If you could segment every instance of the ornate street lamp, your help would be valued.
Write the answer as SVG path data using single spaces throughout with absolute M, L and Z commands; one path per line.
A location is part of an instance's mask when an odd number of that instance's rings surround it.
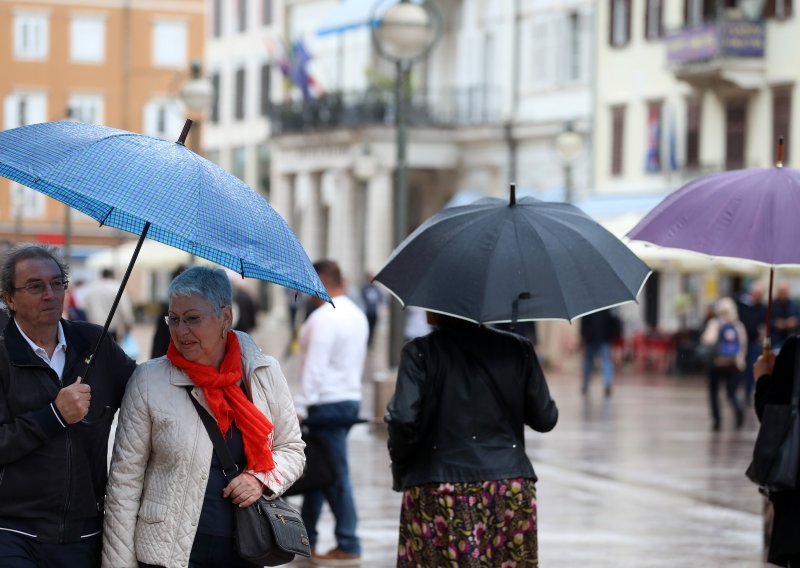
M 202 75 L 202 64 L 198 59 L 191 62 L 191 78 L 183 84 L 179 90 L 178 95 L 188 114 L 196 124 L 192 135 L 193 143 L 190 148 L 202 156 L 202 147 L 200 138 L 201 122 L 209 111 L 214 100 L 215 95 L 213 83 Z
M 414 3 L 405 0 L 395 3 L 383 11 L 388 1 L 380 0 L 374 6 L 371 21 L 379 23 L 372 28 L 372 39 L 377 52 L 384 58 L 394 62 L 396 70 L 395 92 L 396 160 L 394 200 L 394 245 L 398 246 L 406 235 L 407 223 L 408 166 L 406 153 L 407 147 L 407 109 L 410 72 L 413 63 L 426 57 L 441 35 L 441 17 L 431 2 Z M 397 302 L 392 302 L 389 358 L 392 366 L 398 365 L 403 339 L 403 311 Z
M 573 167 L 576 160 L 583 150 L 583 138 L 579 133 L 575 132 L 572 122 L 567 122 L 563 131 L 556 136 L 555 143 L 557 152 L 562 162 L 564 169 L 565 191 L 564 201 L 568 203 L 572 203 L 574 199 Z

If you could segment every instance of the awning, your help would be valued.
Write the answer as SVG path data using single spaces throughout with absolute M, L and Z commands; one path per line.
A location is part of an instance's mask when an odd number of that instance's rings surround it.
M 370 19 L 375 13 L 375 7 L 379 2 L 382 6 L 381 15 L 390 6 L 391 2 L 376 0 L 342 0 L 337 6 L 325 14 L 321 20 L 321 24 L 314 34 L 318 36 L 335 35 L 366 26 L 374 27 L 380 22 L 379 18 Z

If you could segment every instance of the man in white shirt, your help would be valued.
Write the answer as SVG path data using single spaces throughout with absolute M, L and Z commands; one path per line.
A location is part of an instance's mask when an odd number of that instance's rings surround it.
M 84 285 L 83 296 L 84 307 L 88 322 L 104 326 L 120 286 L 120 282 L 116 281 L 112 270 L 104 269 L 101 274 L 102 278 Z M 125 334 L 132 327 L 134 320 L 132 306 L 127 294 L 123 293 L 116 311 L 108 330 L 109 335 L 117 342 L 121 342 Z
M 320 306 L 312 312 L 301 328 L 299 338 L 302 357 L 300 383 L 300 391 L 295 398 L 295 404 L 304 424 L 325 442 L 338 473 L 337 481 L 328 488 L 308 493 L 304 496 L 302 515 L 310 538 L 314 559 L 329 565 L 356 565 L 360 562 L 361 548 L 360 540 L 356 533 L 357 517 L 347 458 L 347 435 L 352 425 L 358 422 L 361 396 L 361 384 L 369 332 L 367 319 L 362 310 L 345 295 L 345 288 L 339 267 L 333 260 L 323 260 L 313 264 L 334 305 L 315 300 Z M 316 527 L 325 500 L 329 505 L 335 519 L 336 548 L 324 554 L 317 555 L 315 549 L 318 534 Z

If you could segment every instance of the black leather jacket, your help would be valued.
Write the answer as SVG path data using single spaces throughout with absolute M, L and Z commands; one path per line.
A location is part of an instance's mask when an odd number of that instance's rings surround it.
M 550 431 L 557 423 L 558 413 L 530 341 L 515 335 L 466 323 L 450 329 L 439 329 L 424 337 L 410 341 L 403 349 L 395 394 L 388 404 L 389 453 L 391 457 L 395 491 L 433 482 L 474 482 L 522 477 L 535 480 L 536 476 L 524 448 L 524 425 L 541 432 Z
M 88 379 L 92 389 L 90 416 L 104 416 L 94 426 L 76 424 L 67 426 L 53 404 L 60 388 L 58 376 L 29 346 L 12 319 L 6 327 L 0 342 L 0 529 L 9 530 L 50 543 L 74 542 L 85 536 L 99 532 L 102 527 L 102 513 L 97 509 L 105 486 L 108 439 L 114 413 L 118 409 L 128 380 L 136 365 L 116 343 L 107 338 L 98 350 L 94 369 Z M 66 362 L 62 377 L 64 387 L 84 373 L 84 358 L 91 352 L 103 328 L 90 323 L 62 321 L 66 344 Z M 94 412 L 106 406 L 110 409 L 104 413 Z

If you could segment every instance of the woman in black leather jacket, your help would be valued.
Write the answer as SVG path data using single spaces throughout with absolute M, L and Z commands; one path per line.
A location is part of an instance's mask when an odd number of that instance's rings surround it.
M 471 566 L 500 565 L 507 560 L 523 566 L 538 566 L 535 474 L 524 448 L 524 425 L 545 433 L 556 425 L 558 414 L 530 341 L 521 337 L 439 314 L 429 314 L 429 321 L 438 328 L 427 336 L 411 340 L 403 349 L 395 394 L 388 405 L 389 446 L 395 490 L 403 491 L 397 566 L 431 566 L 448 565 Z

